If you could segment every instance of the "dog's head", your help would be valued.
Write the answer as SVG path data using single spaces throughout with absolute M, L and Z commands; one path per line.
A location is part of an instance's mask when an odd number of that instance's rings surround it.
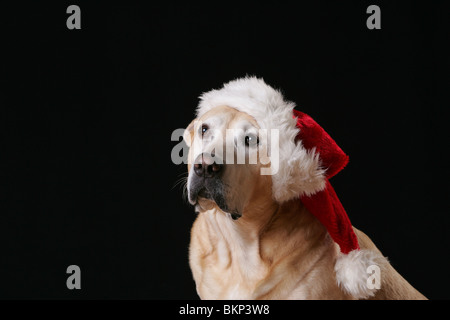
M 193 121 L 185 131 L 184 138 L 189 147 L 188 175 L 187 188 L 189 202 L 194 205 L 198 205 L 202 210 L 206 210 L 216 205 L 223 211 L 230 214 L 233 219 L 239 218 L 252 198 L 259 197 L 271 198 L 271 179 L 269 175 L 261 175 L 261 169 L 270 165 L 267 161 L 263 162 L 267 149 L 267 136 L 262 137 L 257 122 L 248 114 L 226 106 L 220 106 L 212 109 Z
M 242 215 L 249 203 L 255 201 L 260 207 L 262 198 L 280 203 L 305 195 L 309 196 L 325 188 L 325 171 L 329 170 L 328 163 L 334 161 L 325 161 L 326 167 L 322 167 L 318 151 L 327 159 L 327 148 L 320 148 L 326 142 L 332 141 L 311 118 L 294 110 L 294 103 L 285 100 L 282 94 L 268 85 L 261 79 L 247 77 L 229 82 L 218 90 L 212 90 L 201 95 L 197 111 L 197 118 L 185 130 L 184 138 L 190 149 L 188 159 L 189 174 L 187 188 L 189 200 L 192 204 L 198 205 L 205 210 L 211 205 L 216 205 L 236 218 Z

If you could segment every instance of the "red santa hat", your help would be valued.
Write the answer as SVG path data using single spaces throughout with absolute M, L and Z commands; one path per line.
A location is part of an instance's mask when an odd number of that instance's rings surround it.
M 348 157 L 322 127 L 309 116 L 294 109 L 294 103 L 285 100 L 282 94 L 268 85 L 261 79 L 253 77 L 246 77 L 229 82 L 220 89 L 207 92 L 202 95 L 197 110 L 197 117 L 215 107 L 225 105 L 246 113 L 253 116 L 262 129 L 279 129 L 278 171 L 272 175 L 272 188 L 273 198 L 280 203 L 296 198 L 300 198 L 304 205 L 326 228 L 331 237 L 340 249 L 335 265 L 336 279 L 341 288 L 356 298 L 367 298 L 375 294 L 376 289 L 368 288 L 367 281 L 369 275 L 367 270 L 370 265 L 379 265 L 384 258 L 379 253 L 372 250 L 361 250 L 347 214 L 330 183 L 329 179 L 343 169 L 348 161 Z

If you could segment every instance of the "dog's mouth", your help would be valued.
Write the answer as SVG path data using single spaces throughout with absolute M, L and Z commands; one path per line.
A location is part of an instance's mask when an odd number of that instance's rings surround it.
M 213 188 L 207 185 L 196 188 L 190 192 L 190 202 L 195 206 L 197 211 L 201 211 L 198 209 L 209 209 L 209 204 L 214 203 L 223 211 L 229 214 L 234 221 L 238 219 L 243 215 L 236 210 L 230 209 L 225 199 L 223 189 L 224 189 L 223 185 L 219 186 L 216 186 Z
M 210 192 L 205 188 L 207 187 L 203 187 L 203 189 L 202 187 L 198 193 L 198 197 L 210 200 L 214 200 L 213 199 Z

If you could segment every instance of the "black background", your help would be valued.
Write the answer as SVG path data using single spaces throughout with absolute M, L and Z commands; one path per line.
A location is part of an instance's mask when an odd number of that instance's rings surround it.
M 449 40 L 449 7 L 443 2 L 317 2 L 307 5 L 240 3 L 144 5 L 78 2 L 71 3 L 22 5 L 14 7 L 2 6 L 0 117 L 0 298 L 70 298 L 197 299 L 188 263 L 189 231 L 196 214 L 182 197 L 182 189 L 174 184 L 187 168 L 171 163 L 170 152 L 177 143 L 170 140 L 173 129 L 185 127 L 193 118 L 199 94 L 245 74 L 262 77 L 323 126 L 350 157 L 349 166 L 331 181 L 355 226 L 367 233 L 400 273 L 421 292 L 431 299 L 449 298 L 450 272 L 449 246 L 448 127 L 449 56 L 445 47 Z M 66 289 L 66 267 L 72 264 L 80 265 L 82 290 Z M 381 30 L 368 30 L 366 9 L 371 3 L 381 6 Z M 81 30 L 68 30 L 66 9 L 72 3 L 81 7 Z

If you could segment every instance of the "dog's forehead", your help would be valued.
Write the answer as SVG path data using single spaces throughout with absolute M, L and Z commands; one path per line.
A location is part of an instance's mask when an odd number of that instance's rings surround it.
M 199 118 L 200 122 L 212 125 L 225 125 L 229 128 L 236 127 L 244 127 L 253 126 L 259 129 L 259 126 L 255 119 L 247 113 L 239 111 L 236 109 L 226 106 L 221 106 L 213 108 L 204 114 Z

